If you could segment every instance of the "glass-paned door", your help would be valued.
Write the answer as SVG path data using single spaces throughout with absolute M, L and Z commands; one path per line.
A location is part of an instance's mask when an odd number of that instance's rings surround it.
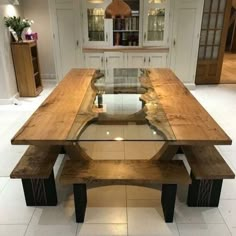
M 144 45 L 147 46 L 162 46 L 167 44 L 167 40 L 168 36 L 167 34 L 168 30 L 169 16 L 169 4 L 170 4 L 169 0 L 145 0 L 144 3 L 144 22 L 143 37 Z
M 205 1 L 202 24 L 200 40 L 200 45 L 198 58 L 202 60 L 206 59 L 209 60 L 213 59 L 217 60 L 218 59 L 221 42 L 222 33 L 224 22 L 225 8 L 226 4 L 226 0 L 205 0 Z
M 83 14 L 84 28 L 85 28 L 84 33 L 84 37 L 85 45 L 88 46 L 108 46 L 110 42 L 109 33 L 109 22 L 110 21 L 104 18 L 105 12 L 106 7 L 110 4 L 111 0 L 101 0 L 97 1 L 89 0 L 84 0 Z
M 203 12 L 202 23 L 200 38 L 200 42 L 198 56 L 198 60 L 195 84 L 215 84 L 219 83 L 220 79 L 226 39 L 228 28 L 228 22 L 230 14 L 231 6 L 231 1 L 223 0 L 205 0 Z

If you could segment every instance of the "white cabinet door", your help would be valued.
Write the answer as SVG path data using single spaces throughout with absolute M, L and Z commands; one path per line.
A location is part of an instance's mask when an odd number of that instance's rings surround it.
M 179 0 L 175 2 L 175 6 L 173 24 L 173 39 L 171 51 L 171 68 L 182 82 L 192 84 L 194 84 L 197 63 L 199 43 L 201 25 L 203 8 L 204 0 Z
M 169 54 L 165 53 L 150 53 L 147 55 L 148 67 L 149 68 L 164 68 L 168 67 L 167 64 L 167 55 Z
M 105 68 L 104 57 L 104 53 L 86 53 L 84 54 L 85 60 L 85 64 L 86 68 L 91 68 L 104 70 Z
M 126 57 L 125 59 L 126 54 L 121 52 L 105 52 L 104 55 L 105 60 L 105 64 L 106 78 L 107 76 L 106 82 L 113 83 L 114 73 L 114 68 L 126 68 Z
M 170 0 L 166 0 L 158 1 L 152 0 L 146 1 L 148 0 L 143 0 L 143 45 L 146 46 L 167 46 L 168 42 L 168 38 L 170 11 Z
M 126 68 L 125 57 L 125 53 L 119 52 L 106 52 L 104 53 L 106 64 L 106 69 L 119 68 Z
M 128 54 L 127 57 L 127 67 L 130 68 L 146 68 L 147 66 L 147 61 L 146 54 L 144 53 L 126 53 Z
M 80 26 L 78 25 L 79 17 L 79 2 L 75 0 L 53 0 L 49 2 L 50 14 L 52 22 L 53 27 L 54 49 L 54 56 L 56 64 L 57 79 L 62 80 L 67 73 L 73 68 L 79 67 L 82 63 L 82 56 L 80 34 Z
M 84 32 L 83 36 L 84 46 L 91 47 L 106 46 L 110 46 L 111 44 L 112 21 L 112 19 L 104 19 L 105 10 L 107 6 L 111 3 L 111 0 L 91 1 L 87 0 L 83 0 L 82 16 L 83 20 L 83 32 Z

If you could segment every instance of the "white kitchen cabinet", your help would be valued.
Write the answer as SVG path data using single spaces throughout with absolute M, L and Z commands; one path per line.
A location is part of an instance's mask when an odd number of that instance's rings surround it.
M 82 49 L 81 31 L 80 25 L 78 25 L 80 15 L 79 12 L 80 7 L 79 5 L 79 1 L 75 0 L 50 0 L 49 5 L 50 15 L 52 23 L 53 38 L 54 42 L 53 44 L 54 48 L 54 57 L 56 69 L 57 78 L 59 81 L 63 79 L 66 74 L 73 68 L 83 67 Z
M 105 10 L 107 6 L 111 3 L 111 0 L 92 1 L 84 0 L 82 1 L 83 5 L 82 9 L 83 29 L 84 27 L 83 32 L 84 32 L 83 36 L 84 46 L 87 47 L 101 47 L 110 46 L 112 41 L 112 19 L 104 19 Z
M 145 68 L 146 66 L 146 55 L 145 53 L 137 52 L 138 53 L 134 52 L 136 53 L 128 53 L 127 56 L 127 67 L 130 68 Z
M 114 68 L 126 68 L 126 53 L 118 52 L 106 52 L 102 53 L 98 52 L 100 53 L 85 53 L 84 57 L 85 59 L 86 68 L 91 68 L 103 70 L 105 74 L 107 79 L 110 78 L 112 81 L 114 70 Z M 108 80 L 105 82 L 109 82 Z
M 147 56 L 147 68 L 164 68 L 168 67 L 167 62 L 167 58 L 168 54 L 166 53 L 148 53 Z
M 169 32 L 169 28 L 170 8 L 170 0 L 159 0 L 161 1 L 153 0 L 143 0 L 143 45 L 146 46 L 167 46 L 168 42 Z
M 139 52 L 140 53 L 128 53 L 127 56 L 127 67 L 130 68 L 163 68 L 168 67 L 167 59 L 168 53 L 151 53 L 147 52 L 143 53 Z
M 105 53 L 84 53 L 85 64 L 86 68 L 91 68 L 104 70 L 105 69 L 104 54 Z

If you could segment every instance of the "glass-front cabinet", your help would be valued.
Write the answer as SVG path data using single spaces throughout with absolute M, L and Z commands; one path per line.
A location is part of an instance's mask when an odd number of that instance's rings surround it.
M 83 14 L 84 32 L 84 45 L 87 46 L 109 46 L 110 44 L 110 35 L 112 20 L 110 19 L 105 19 L 104 16 L 106 7 L 111 3 L 111 0 L 84 0 L 83 3 L 83 11 L 82 16 Z
M 168 37 L 168 30 L 170 2 L 169 0 L 145 0 L 144 3 L 144 11 L 143 15 L 144 15 L 143 36 L 143 45 L 146 46 L 163 46 L 167 45 Z
M 123 0 L 130 6 L 132 13 L 131 17 L 123 18 L 118 17 L 114 19 L 105 19 L 105 10 L 112 0 L 83 0 L 83 9 L 82 9 L 84 33 L 83 37 L 84 39 L 84 47 L 102 47 L 125 46 L 168 46 L 168 31 L 170 4 L 170 0 Z

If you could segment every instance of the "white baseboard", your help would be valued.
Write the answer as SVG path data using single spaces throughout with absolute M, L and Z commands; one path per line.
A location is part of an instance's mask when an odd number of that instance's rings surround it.
M 196 85 L 193 83 L 184 83 L 185 87 L 186 87 L 190 90 L 195 90 L 196 89 Z
M 14 96 L 8 99 L 0 99 L 0 105 L 9 105 L 14 104 L 17 100 L 18 96 L 19 98 L 19 93 L 16 93 Z
M 46 85 L 50 86 L 54 86 L 58 84 L 58 83 L 56 79 L 42 79 L 42 82 L 43 86 L 48 86 Z
M 41 74 L 42 81 L 43 80 L 56 80 L 56 74 Z

